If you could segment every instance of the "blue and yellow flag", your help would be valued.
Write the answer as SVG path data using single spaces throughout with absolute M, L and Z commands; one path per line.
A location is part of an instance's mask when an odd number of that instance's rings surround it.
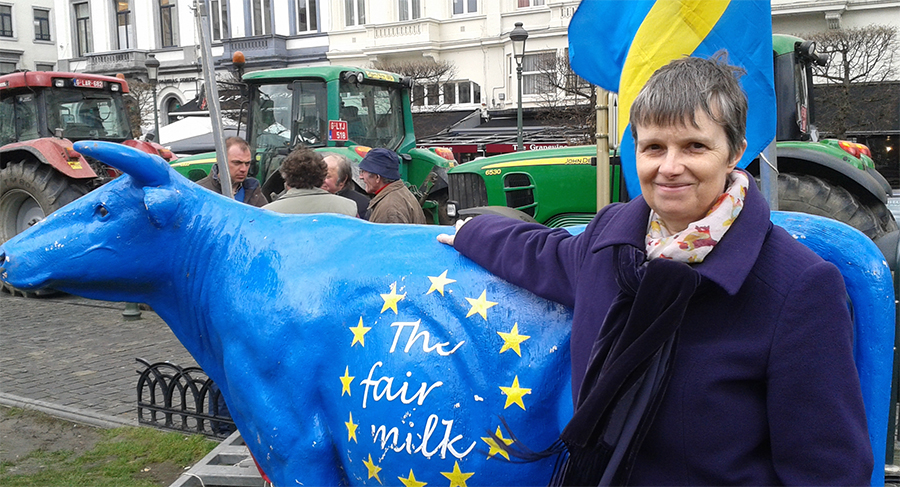
M 728 50 L 728 63 L 744 68 L 748 73 L 740 79 L 749 100 L 747 135 L 748 147 L 739 166 L 744 168 L 774 139 L 776 124 L 776 107 L 774 90 L 771 15 L 770 1 L 760 0 L 583 0 L 571 20 L 568 31 L 570 63 L 573 70 L 584 79 L 605 89 L 618 93 L 618 123 L 616 129 L 619 136 L 623 167 L 629 194 L 633 197 L 640 193 L 635 164 L 634 142 L 631 136 L 629 124 L 629 110 L 639 91 L 655 70 L 675 59 L 686 56 L 709 57 L 721 49 Z

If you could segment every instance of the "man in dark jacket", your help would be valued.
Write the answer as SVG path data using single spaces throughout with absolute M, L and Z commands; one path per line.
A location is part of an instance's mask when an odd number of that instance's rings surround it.
M 394 152 L 388 149 L 379 148 L 369 151 L 360 163 L 360 175 L 364 182 L 368 193 L 374 195 L 368 206 L 369 214 L 369 221 L 377 223 L 402 223 L 425 224 L 426 222 L 422 209 L 415 197 L 400 179 L 399 168 L 399 156 Z
M 225 142 L 230 177 L 235 200 L 258 207 L 262 206 L 268 203 L 261 190 L 259 182 L 254 178 L 247 177 L 253 157 L 248 144 L 245 140 L 239 137 L 228 137 Z M 222 187 L 219 178 L 218 165 L 213 165 L 209 175 L 196 183 L 222 195 Z
M 321 188 L 329 192 L 352 200 L 357 204 L 358 216 L 363 219 L 368 220 L 368 206 L 370 201 L 369 197 L 357 191 L 356 186 L 352 179 L 352 168 L 350 160 L 345 156 L 335 153 L 326 153 L 323 157 L 328 169 L 327 175 Z

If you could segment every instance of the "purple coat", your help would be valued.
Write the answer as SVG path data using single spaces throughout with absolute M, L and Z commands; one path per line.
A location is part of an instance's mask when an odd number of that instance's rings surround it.
M 751 184 L 742 213 L 716 247 L 697 268 L 703 281 L 686 313 L 679 336 L 671 383 L 640 450 L 629 483 L 636 485 L 869 485 L 873 462 L 859 382 L 852 355 L 852 326 L 846 303 L 846 292 L 839 271 L 769 221 L 769 210 L 758 190 Z M 602 209 L 580 236 L 497 216 L 481 216 L 462 226 L 455 239 L 455 248 L 494 273 L 541 296 L 574 308 L 571 346 L 573 391 L 579 391 L 592 345 L 617 290 L 611 257 L 613 245 L 626 244 L 643 250 L 650 209 L 641 196 L 627 204 L 615 204 Z M 537 450 L 547 445 L 528 445 Z

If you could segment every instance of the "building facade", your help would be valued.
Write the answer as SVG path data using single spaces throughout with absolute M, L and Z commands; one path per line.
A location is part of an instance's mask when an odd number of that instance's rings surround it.
M 56 45 L 57 35 L 55 30 L 57 14 L 53 0 L 34 0 L 30 2 L 0 0 L 0 75 L 23 69 L 47 71 L 55 69 L 58 56 Z
M 568 22 L 578 5 L 578 0 L 216 0 L 209 0 L 209 29 L 217 73 L 223 76 L 232 69 L 231 54 L 240 50 L 248 59 L 244 71 L 291 66 L 334 64 L 368 67 L 380 62 L 434 60 L 452 64 L 456 75 L 437 86 L 417 85 L 416 110 L 508 110 L 516 107 L 517 80 L 509 34 L 516 22 L 522 22 L 529 33 L 523 65 L 523 102 L 526 108 L 538 105 L 546 94 L 537 78 L 537 63 L 548 56 L 566 55 Z M 161 124 L 168 122 L 170 114 L 199 96 L 202 84 L 196 9 L 192 0 L 40 0 L 60 22 L 51 20 L 53 39 L 47 45 L 57 69 L 113 75 L 121 72 L 126 78 L 146 81 L 145 61 L 152 52 L 159 61 L 158 104 Z M 16 68 L 32 68 L 39 57 L 35 48 L 0 50 L 0 55 L 20 56 Z M 31 19 L 23 20 L 17 4 L 16 22 L 30 27 Z M 0 16 L 5 1 L 0 0 Z
M 442 119 L 439 123 L 481 126 L 488 120 L 509 119 L 518 104 L 516 67 L 509 35 L 518 21 L 529 32 L 523 66 L 522 101 L 526 113 L 547 105 L 550 97 L 567 102 L 567 94 L 550 88 L 540 79 L 548 61 L 567 58 L 567 28 L 580 0 L 206 0 L 213 56 L 218 76 L 233 76 L 232 53 L 242 51 L 247 59 L 245 71 L 291 66 L 338 64 L 362 67 L 403 62 L 436 61 L 453 66 L 453 76 L 433 84 L 423 83 L 414 86 L 414 110 L 421 112 L 459 112 L 461 116 Z M 165 125 L 181 107 L 198 98 L 202 86 L 197 11 L 194 0 L 35 0 L 28 6 L 19 1 L 0 0 L 0 70 L 27 69 L 57 69 L 114 75 L 122 72 L 128 79 L 147 80 L 146 61 L 151 52 L 161 62 L 157 97 L 161 124 Z M 900 24 L 900 0 L 772 0 L 774 32 L 799 34 L 832 28 L 862 26 L 874 23 Z

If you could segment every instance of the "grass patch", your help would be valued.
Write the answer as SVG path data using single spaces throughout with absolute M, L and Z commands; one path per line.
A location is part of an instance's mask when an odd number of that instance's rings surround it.
M 115 486 L 144 487 L 166 486 L 175 481 L 184 469 L 201 459 L 218 444 L 200 435 L 187 436 L 176 432 L 165 432 L 151 428 L 139 427 L 125 427 L 107 430 L 95 430 L 100 437 L 90 449 L 79 452 L 68 450 L 47 451 L 41 447 L 13 460 L 4 461 L 0 466 L 0 486 L 19 487 L 35 486 L 48 487 L 111 487 Z M 16 410 L 11 415 L 20 415 Z

